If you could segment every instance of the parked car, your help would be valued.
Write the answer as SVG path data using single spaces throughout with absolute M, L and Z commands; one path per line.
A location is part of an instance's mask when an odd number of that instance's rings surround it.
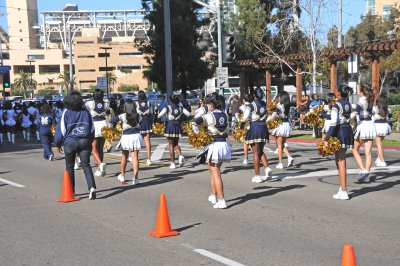
M 108 96 L 109 100 L 111 98 L 113 98 L 118 101 L 119 100 L 123 98 L 123 94 L 119 93 L 109 93 Z

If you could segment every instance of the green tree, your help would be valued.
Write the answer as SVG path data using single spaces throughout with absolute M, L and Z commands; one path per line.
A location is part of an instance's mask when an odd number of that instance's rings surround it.
M 116 76 L 113 72 L 108 72 L 104 74 L 103 77 L 107 77 L 109 88 L 113 87 L 113 85 L 117 82 L 118 78 Z
M 396 74 L 400 72 L 400 51 L 396 49 L 391 55 L 387 57 L 382 59 L 380 63 L 381 79 L 381 91 L 384 86 L 385 82 L 387 79 L 389 75 Z
M 207 48 L 209 44 L 202 35 L 201 37 L 197 30 L 208 23 L 210 20 L 197 13 L 201 7 L 189 0 L 175 0 L 170 2 L 171 8 L 171 39 L 173 84 L 174 88 L 180 89 L 184 92 L 188 89 L 193 89 L 203 84 L 204 80 L 210 78 L 214 72 L 214 65 L 206 55 Z M 165 76 L 165 57 L 164 40 L 163 1 L 153 0 L 142 0 L 143 9 L 147 11 L 145 17 L 150 23 L 150 29 L 148 32 L 149 41 L 143 41 L 139 43 L 139 50 L 143 52 L 146 56 L 149 68 L 144 71 L 144 76 L 151 81 L 157 83 L 159 87 L 165 92 L 166 85 Z
M 46 87 L 46 88 L 38 90 L 36 95 L 39 96 L 49 96 L 58 95 L 58 91 L 53 89 L 55 88 L 53 87 Z
M 31 78 L 31 75 L 22 71 L 18 74 L 18 77 L 14 79 L 14 87 L 15 89 L 23 92 L 23 95 L 25 99 L 27 96 L 27 91 L 29 87 L 31 91 L 32 90 L 36 89 L 37 83 L 37 81 Z
M 132 85 L 126 84 L 120 84 L 118 87 L 118 91 L 121 92 L 132 92 L 139 91 L 139 86 L 136 84 Z
M 70 75 L 69 71 L 64 71 L 64 72 L 59 74 L 58 79 L 60 79 L 63 87 L 64 89 L 65 87 L 66 91 L 67 95 L 70 89 Z M 75 75 L 73 78 L 73 82 L 75 86 L 76 84 L 75 79 Z

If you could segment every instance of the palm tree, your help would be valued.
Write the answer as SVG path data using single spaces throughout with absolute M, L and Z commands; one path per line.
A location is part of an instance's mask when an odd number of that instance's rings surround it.
M 116 83 L 118 78 L 117 78 L 113 72 L 109 72 L 105 74 L 104 73 L 103 77 L 107 77 L 108 78 L 108 82 L 109 88 Z
M 61 82 L 63 87 L 65 87 L 67 91 L 66 92 L 68 93 L 70 89 L 70 75 L 69 71 L 64 71 L 64 72 L 59 74 L 58 79 L 59 79 L 63 82 Z M 75 79 L 75 75 L 73 78 L 73 82 L 75 86 L 76 84 Z
M 32 90 L 36 89 L 37 83 L 37 81 L 33 79 L 32 80 L 31 74 L 21 71 L 18 75 L 20 76 L 14 79 L 14 87 L 21 90 L 22 89 L 24 94 L 24 98 L 28 97 L 27 96 L 27 89 L 29 88 Z

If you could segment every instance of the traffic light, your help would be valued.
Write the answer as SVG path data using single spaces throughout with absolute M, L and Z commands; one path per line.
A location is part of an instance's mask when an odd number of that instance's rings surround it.
M 236 53 L 235 55 L 236 47 L 236 39 L 234 35 L 230 34 L 227 34 L 223 36 L 223 63 L 233 63 L 236 58 Z
M 10 72 L 8 71 L 4 73 L 3 74 L 3 88 L 9 88 L 11 87 L 10 80 Z

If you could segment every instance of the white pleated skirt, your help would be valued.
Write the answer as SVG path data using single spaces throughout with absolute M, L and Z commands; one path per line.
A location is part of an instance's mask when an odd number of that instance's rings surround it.
M 16 120 L 6 120 L 5 124 L 8 126 L 15 126 L 16 124 Z
M 384 137 L 390 135 L 391 133 L 391 128 L 389 124 L 387 123 L 374 123 L 376 131 L 376 135 L 380 137 Z
M 363 120 L 358 123 L 354 137 L 354 139 L 358 139 L 359 138 L 364 140 L 367 139 L 374 139 L 376 136 L 376 131 L 375 126 L 372 120 Z
M 209 145 L 209 146 L 205 148 L 208 149 L 207 157 L 207 161 L 211 162 L 212 163 L 220 163 L 228 161 L 232 160 L 231 159 L 231 152 L 230 147 L 227 142 L 213 142 L 213 143 Z
M 122 135 L 120 141 L 121 148 L 122 150 L 131 151 L 135 151 L 140 150 L 143 146 L 144 148 L 144 143 L 142 135 L 139 133 L 134 134 Z
M 283 122 L 276 128 L 272 131 L 272 135 L 278 137 L 290 137 L 291 130 L 291 126 L 290 126 L 289 122 Z
M 23 128 L 29 128 L 32 124 L 33 123 L 29 121 L 27 122 L 22 122 L 21 125 Z
M 322 129 L 322 133 L 327 133 L 329 131 L 331 120 L 325 120 L 324 125 Z
M 101 129 L 104 127 L 109 127 L 109 123 L 105 120 L 101 121 L 94 121 L 95 132 L 95 136 L 96 138 L 98 137 L 102 137 Z

